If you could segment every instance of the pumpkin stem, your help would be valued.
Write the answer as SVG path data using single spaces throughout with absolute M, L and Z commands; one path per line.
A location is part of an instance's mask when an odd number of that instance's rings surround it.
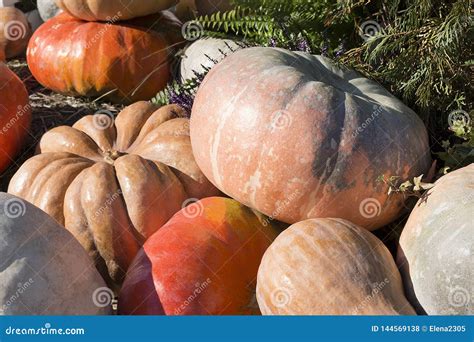
M 115 160 L 124 155 L 126 154 L 115 150 L 110 150 L 108 151 L 103 152 L 104 160 L 106 162 L 112 165 L 113 165 Z

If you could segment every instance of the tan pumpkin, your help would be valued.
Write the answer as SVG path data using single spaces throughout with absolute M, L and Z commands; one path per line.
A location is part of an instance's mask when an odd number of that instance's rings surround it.
M 257 299 L 262 313 L 268 315 L 382 315 L 415 314 L 414 310 L 404 296 L 401 278 L 396 265 L 388 249 L 374 235 L 363 228 L 341 219 L 324 218 L 307 220 L 292 225 L 277 238 L 265 253 L 258 272 L 257 283 Z
M 6 58 L 11 58 L 19 55 L 25 51 L 29 40 L 32 34 L 30 25 L 25 15 L 19 10 L 14 7 L 0 7 L 0 62 Z
M 88 21 L 112 21 L 125 20 L 150 15 L 169 8 L 176 4 L 177 0 L 142 0 L 138 1 L 122 0 L 56 0 L 56 4 L 63 10 L 68 13 L 77 18 Z
M 105 114 L 90 115 L 81 119 L 72 127 L 63 126 L 52 129 L 43 136 L 39 144 L 40 154 L 27 161 L 13 177 L 9 186 L 9 192 L 27 200 L 44 210 L 74 234 L 95 261 L 97 268 L 111 286 L 120 284 L 130 263 L 145 240 L 167 221 L 174 214 L 181 209 L 188 198 L 200 198 L 220 194 L 205 178 L 195 163 L 190 144 L 188 120 L 179 106 L 171 105 L 158 109 L 149 102 L 138 102 L 124 109 L 113 122 L 112 117 Z
M 379 228 L 395 220 L 403 211 L 405 198 L 400 195 L 388 195 L 388 186 L 380 181 L 380 177 L 398 176 L 402 179 L 411 179 L 427 172 L 431 164 L 427 130 L 417 115 L 380 85 L 351 70 L 338 68 L 332 61 L 324 57 L 269 47 L 253 47 L 240 50 L 226 57 L 209 72 L 198 89 L 191 114 L 191 138 L 195 159 L 207 178 L 226 194 L 244 204 L 278 220 L 292 224 L 309 218 L 334 217 L 346 219 L 371 230 Z

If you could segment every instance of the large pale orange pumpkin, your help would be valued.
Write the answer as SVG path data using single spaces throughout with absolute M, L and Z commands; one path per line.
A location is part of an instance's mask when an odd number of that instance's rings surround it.
M 110 116 L 103 114 L 84 117 L 72 127 L 63 126 L 52 129 L 43 136 L 39 144 L 40 154 L 27 161 L 13 177 L 9 186 L 9 192 L 25 199 L 42 209 L 71 231 L 93 258 L 97 267 L 109 284 L 116 285 L 120 284 L 130 263 L 143 243 L 176 212 L 180 210 L 188 198 L 202 198 L 220 193 L 205 178 L 195 163 L 190 145 L 188 120 L 179 106 L 171 105 L 158 109 L 148 102 L 138 102 L 124 109 L 113 122 Z
M 0 7 L 0 61 L 4 60 L 4 58 L 11 58 L 17 56 L 25 51 L 29 40 L 31 36 L 31 27 L 25 15 L 19 10 L 14 7 Z
M 57 92 L 69 95 L 100 96 L 104 95 L 112 101 L 129 103 L 139 100 L 148 100 L 165 86 L 170 76 L 170 45 L 176 38 L 170 33 L 178 23 L 170 19 L 168 15 L 158 14 L 154 20 L 156 23 L 155 30 L 139 26 L 150 21 L 145 17 L 142 22 L 132 21 L 115 23 L 87 22 L 76 19 L 64 12 L 43 24 L 34 34 L 30 41 L 27 53 L 28 65 L 34 77 L 44 86 Z
M 414 310 L 404 296 L 401 278 L 396 265 L 388 249 L 370 232 L 345 220 L 327 218 L 307 220 L 294 224 L 282 233 L 266 251 L 258 272 L 257 287 L 257 299 L 262 313 L 268 315 L 382 315 L 415 314 Z
M 150 15 L 169 8 L 176 4 L 177 0 L 92 0 L 56 0 L 56 2 L 59 7 L 73 16 L 86 21 L 109 21 L 115 18 L 115 21 L 124 20 Z
M 255 298 L 256 275 L 262 255 L 277 235 L 278 229 L 269 221 L 264 221 L 261 215 L 231 199 L 218 197 L 213 197 L 201 200 L 180 211 L 164 226 L 157 231 L 145 244 L 130 268 L 119 296 L 119 314 L 152 315 L 243 315 L 260 313 Z
M 426 172 L 431 163 L 427 132 L 422 122 L 415 113 L 378 84 L 350 70 L 340 70 L 327 58 L 273 48 L 256 47 L 241 50 L 227 57 L 211 70 L 198 90 L 191 115 L 191 139 L 196 161 L 208 178 L 221 190 L 244 204 L 287 223 L 294 223 L 308 218 L 325 217 L 340 217 L 370 229 L 378 228 L 397 218 L 404 204 L 404 196 L 388 195 L 388 186 L 379 181 L 380 176 L 398 176 L 402 179 L 410 179 Z
M 28 93 L 23 83 L 4 63 L 0 61 L 0 173 L 4 171 L 8 165 L 12 162 L 25 140 L 31 121 L 31 108 L 29 104 Z

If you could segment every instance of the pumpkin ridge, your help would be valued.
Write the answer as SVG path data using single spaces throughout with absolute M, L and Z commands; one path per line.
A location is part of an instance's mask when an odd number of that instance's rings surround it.
M 44 187 L 51 181 L 56 181 L 56 179 L 53 175 L 68 169 L 66 168 L 74 163 L 87 163 L 87 159 L 77 158 L 65 158 L 63 159 L 58 159 L 53 161 L 44 167 L 36 174 L 35 179 L 32 183 L 30 187 L 29 191 L 26 197 L 31 198 L 32 203 L 36 203 L 39 196 L 43 191 Z M 58 164 L 67 164 L 65 165 L 56 165 Z
M 69 126 L 60 126 L 52 129 L 43 135 L 39 143 L 39 150 L 41 153 L 48 152 L 65 152 L 77 155 L 80 157 L 91 160 L 96 161 L 100 160 L 101 156 L 101 150 L 92 138 L 84 132 Z
M 345 254 L 350 256 L 349 259 L 354 259 L 354 254 L 350 247 L 338 234 L 333 234 L 336 235 L 329 239 L 334 245 L 332 249 L 341 248 L 341 254 Z M 309 227 L 305 227 L 305 231 L 311 230 L 315 230 L 320 229 L 326 232 L 324 234 L 330 233 L 336 228 L 340 221 L 335 221 L 335 227 L 330 227 L 330 221 L 326 219 L 323 219 L 318 222 L 314 221 L 316 224 L 313 228 Z M 333 255 L 329 256 L 324 253 L 321 253 L 321 244 L 315 244 L 316 250 L 315 250 L 317 255 L 325 257 L 332 266 L 338 260 L 334 260 Z M 355 292 L 351 290 L 350 285 L 343 281 L 345 291 L 340 291 L 345 293 L 350 296 L 353 301 L 356 301 L 358 297 Z M 334 274 L 339 275 L 338 279 L 344 279 L 345 277 L 343 271 L 342 273 L 337 266 L 333 267 Z M 320 242 L 324 238 L 319 235 L 315 238 Z M 358 270 L 352 270 L 353 274 L 359 274 Z M 361 288 L 356 290 L 363 292 L 364 289 Z M 315 239 L 314 234 L 312 237 L 312 241 Z
M 100 162 L 93 165 L 84 177 L 81 193 L 81 203 L 87 219 L 89 229 L 93 230 L 93 234 L 95 244 L 106 264 L 108 272 L 114 283 L 120 283 L 123 278 L 128 267 L 139 248 L 139 240 L 136 235 L 128 214 L 124 200 L 121 194 L 120 186 L 116 178 L 115 170 L 113 166 L 104 162 Z M 100 197 L 89 198 L 95 190 L 95 186 L 99 184 L 110 185 L 105 189 L 101 189 Z
M 315 156 L 312 165 L 312 171 L 315 178 L 319 178 L 319 182 L 325 184 L 329 184 L 329 181 L 335 171 L 338 164 L 340 146 L 344 130 L 344 126 L 346 121 L 346 108 L 345 104 L 346 94 L 342 92 L 343 99 L 334 111 L 337 112 L 333 115 L 328 118 L 334 117 L 334 123 L 331 121 L 326 125 L 335 127 L 330 131 L 329 135 L 323 142 L 323 146 L 319 145 L 314 146 Z M 342 106 L 342 118 L 338 114 L 338 110 Z M 322 165 L 326 165 L 324 169 L 321 173 Z M 334 153 L 331 151 L 333 150 L 337 151 Z M 325 133 L 328 130 L 324 129 Z M 321 167 L 317 168 L 319 164 Z M 331 139 L 328 139 L 330 135 Z
M 82 236 L 76 235 L 85 233 L 77 231 L 77 227 L 75 224 L 73 229 L 67 228 L 79 241 L 93 261 L 94 265 L 107 284 L 113 284 L 113 281 L 109 274 L 105 259 L 103 257 L 97 245 L 95 235 L 91 228 L 91 225 L 86 214 L 86 210 L 82 202 L 82 196 L 79 194 L 79 205 L 81 213 L 74 218 L 79 218 L 80 222 L 85 224 L 87 237 L 87 249 L 84 245 Z M 83 170 L 69 186 L 66 192 L 65 197 L 64 214 L 66 223 L 65 226 L 71 227 L 68 223 L 69 218 L 66 209 L 67 209 L 66 202 L 69 204 L 70 200 L 69 198 L 72 187 L 75 187 L 79 182 L 78 191 L 81 195 L 85 176 L 90 168 L 88 168 Z

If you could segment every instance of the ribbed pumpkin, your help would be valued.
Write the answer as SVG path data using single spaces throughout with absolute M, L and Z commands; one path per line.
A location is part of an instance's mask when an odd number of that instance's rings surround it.
M 208 178 L 222 191 L 244 204 L 286 223 L 294 223 L 308 218 L 325 217 L 340 217 L 370 229 L 378 228 L 396 219 L 403 207 L 404 197 L 395 195 L 388 196 L 388 187 L 379 181 L 380 176 L 398 176 L 402 179 L 410 179 L 426 172 L 431 164 L 427 132 L 422 122 L 415 113 L 378 84 L 361 76 L 354 71 L 337 69 L 328 58 L 273 48 L 256 47 L 244 49 L 230 55 L 212 69 L 198 90 L 191 115 L 191 139 L 196 161 Z
M 270 221 L 263 221 L 263 217 L 231 199 L 215 197 L 203 199 L 180 211 L 164 226 L 157 231 L 145 244 L 130 268 L 119 296 L 119 313 L 130 315 L 235 315 L 260 314 L 255 298 L 255 284 L 257 271 L 262 255 L 277 235 L 277 230 Z
M 111 305 L 102 302 L 97 295 L 100 291 L 107 295 L 107 289 L 104 282 L 84 250 L 74 237 L 45 213 L 29 203 L 9 194 L 0 193 L 0 258 L 1 262 L 0 283 L 0 315 L 98 315 L 111 313 Z
M 268 315 L 382 315 L 415 314 L 414 310 L 404 296 L 401 278 L 396 265 L 390 253 L 380 240 L 363 228 L 341 219 L 324 218 L 306 220 L 292 225 L 277 238 L 265 253 L 258 271 L 257 288 L 257 300 L 263 314 Z
M 25 15 L 19 10 L 14 7 L 0 7 L 0 61 L 2 61 L 6 58 L 11 58 L 19 55 L 25 51 L 29 40 L 31 36 L 31 27 Z
M 0 61 L 0 173 L 4 171 L 13 160 L 23 144 L 26 137 L 31 123 L 31 108 L 29 104 L 28 93 L 23 83 L 4 63 Z
M 150 15 L 169 8 L 176 4 L 177 0 L 141 0 L 137 1 L 133 0 L 56 0 L 56 2 L 59 7 L 73 16 L 86 21 L 108 21 L 117 16 L 118 20 L 125 20 Z
M 471 165 L 447 174 L 437 181 L 434 186 L 420 199 L 410 215 L 400 238 L 400 248 L 397 260 L 401 269 L 409 296 L 415 306 L 420 305 L 425 312 L 431 315 L 474 315 L 473 259 L 472 254 L 474 246 L 474 164 Z
M 188 198 L 202 198 L 220 193 L 205 178 L 195 163 L 190 145 L 188 120 L 179 106 L 171 105 L 158 109 L 148 102 L 138 102 L 124 109 L 113 122 L 110 116 L 103 114 L 90 115 L 81 119 L 72 127 L 63 126 L 52 129 L 43 136 L 39 144 L 40 154 L 27 161 L 12 178 L 8 192 L 25 199 L 42 209 L 71 231 L 93 258 L 98 269 L 111 286 L 120 284 L 130 263 L 145 240 L 149 237 L 175 213 L 179 211 Z
M 28 65 L 34 77 L 44 86 L 57 92 L 69 95 L 100 96 L 107 94 L 106 98 L 115 102 L 131 103 L 140 100 L 147 100 L 153 97 L 159 90 L 163 89 L 170 77 L 169 46 L 175 38 L 168 32 L 177 25 L 165 15 L 157 15 L 155 21 L 163 33 L 139 26 L 149 21 L 145 18 L 141 20 L 115 23 L 87 22 L 76 19 L 64 12 L 43 24 L 34 34 L 30 41 L 27 53 Z

